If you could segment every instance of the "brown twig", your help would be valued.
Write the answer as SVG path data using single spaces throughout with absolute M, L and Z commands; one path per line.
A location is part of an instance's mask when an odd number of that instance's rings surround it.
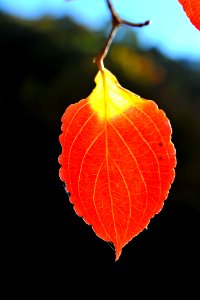
M 104 67 L 103 62 L 104 59 L 107 54 L 111 44 L 117 31 L 122 24 L 127 25 L 133 27 L 142 27 L 150 24 L 150 22 L 149 20 L 142 23 L 133 23 L 126 20 L 120 18 L 116 12 L 110 0 L 106 0 L 108 7 L 112 17 L 112 28 L 110 33 L 103 47 L 98 55 L 94 60 L 94 63 L 96 63 L 99 69 L 99 70 L 103 70 Z

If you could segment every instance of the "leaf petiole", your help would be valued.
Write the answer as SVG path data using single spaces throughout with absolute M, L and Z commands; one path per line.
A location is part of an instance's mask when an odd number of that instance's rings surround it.
M 112 28 L 108 37 L 104 45 L 101 50 L 97 56 L 94 60 L 94 63 L 96 63 L 100 71 L 101 70 L 102 71 L 104 67 L 103 61 L 106 56 L 108 52 L 115 35 L 117 31 L 122 24 L 127 25 L 133 27 L 142 27 L 150 24 L 150 20 L 146 21 L 142 23 L 133 23 L 126 20 L 120 18 L 114 8 L 110 0 L 106 0 L 108 7 L 111 13 L 112 19 Z

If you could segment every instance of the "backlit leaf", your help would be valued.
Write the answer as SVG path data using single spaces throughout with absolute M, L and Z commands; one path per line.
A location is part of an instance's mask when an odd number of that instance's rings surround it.
M 60 178 L 66 185 L 66 190 L 71 193 L 70 200 L 77 214 L 82 217 L 87 224 L 91 225 L 97 236 L 106 241 L 112 242 L 115 248 L 116 261 L 119 257 L 123 247 L 143 230 L 149 223 L 151 218 L 161 210 L 175 176 L 174 168 L 176 164 L 175 149 L 171 139 L 172 130 L 168 119 L 163 111 L 158 108 L 155 102 L 143 99 L 137 95 L 123 88 L 111 72 L 106 69 L 99 71 L 95 79 L 96 86 L 88 98 L 69 106 L 62 117 L 62 132 L 60 136 L 60 142 L 63 150 L 59 157 L 60 169 Z
M 179 0 L 180 4 L 182 5 L 185 12 L 187 16 L 190 20 L 193 25 L 199 30 L 200 30 L 200 0 Z

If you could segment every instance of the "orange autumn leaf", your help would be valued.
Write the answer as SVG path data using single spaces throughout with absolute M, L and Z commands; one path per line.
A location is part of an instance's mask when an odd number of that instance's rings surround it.
M 178 0 L 182 6 L 187 16 L 190 20 L 193 25 L 199 30 L 200 30 L 200 0 Z
M 120 256 L 123 247 L 143 230 L 149 223 L 151 218 L 161 210 L 175 176 L 174 170 L 176 163 L 175 149 L 171 139 L 172 130 L 168 119 L 163 111 L 159 109 L 153 101 L 144 99 L 122 87 L 112 73 L 104 68 L 103 71 L 99 71 L 95 79 L 96 86 L 92 92 L 87 98 L 69 106 L 62 117 L 62 132 L 60 136 L 60 141 L 62 148 L 62 152 L 58 159 L 61 166 L 59 173 L 61 179 L 66 185 L 66 190 L 71 194 L 70 199 L 78 216 L 82 217 L 87 224 L 91 225 L 96 235 L 105 241 L 112 242 L 115 248 L 116 261 Z

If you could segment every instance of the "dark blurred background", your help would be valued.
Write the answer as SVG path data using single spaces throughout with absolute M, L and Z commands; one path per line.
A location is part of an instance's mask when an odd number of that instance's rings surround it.
M 125 246 L 119 260 L 115 262 L 115 254 L 110 245 L 97 237 L 90 227 L 80 218 L 75 213 L 59 177 L 59 168 L 58 157 L 61 152 L 59 137 L 61 130 L 61 117 L 68 105 L 88 96 L 94 87 L 94 78 L 97 72 L 97 67 L 92 61 L 104 43 L 106 30 L 93 32 L 88 29 L 76 24 L 68 18 L 55 19 L 47 17 L 33 21 L 20 19 L 1 13 L 0 18 L 1 70 L 2 76 L 0 94 L 2 113 L 2 144 L 8 156 L 6 163 L 6 188 L 6 194 L 3 198 L 9 204 L 9 215 L 6 219 L 5 226 L 10 228 L 8 240 L 11 245 L 8 252 L 11 265 L 8 269 L 9 276 L 20 279 L 26 286 L 30 284 L 30 292 L 47 280 L 49 287 L 58 280 L 61 288 L 76 283 L 87 282 L 85 289 L 90 286 L 92 278 L 101 286 L 113 286 L 113 294 L 123 282 L 124 292 L 130 287 L 133 297 L 136 287 L 142 293 L 146 290 L 156 296 L 159 285 L 164 295 L 174 287 L 181 295 L 186 290 L 199 292 L 199 266 L 200 248 L 199 244 L 200 218 L 200 62 L 194 63 L 190 59 L 177 61 L 167 58 L 156 49 L 144 50 L 139 44 L 133 31 L 127 29 L 125 34 L 113 43 L 104 64 L 118 79 L 121 85 L 147 99 L 153 99 L 166 113 L 171 122 L 173 133 L 172 138 L 177 151 L 176 177 L 162 211 L 151 220 L 149 227 Z

